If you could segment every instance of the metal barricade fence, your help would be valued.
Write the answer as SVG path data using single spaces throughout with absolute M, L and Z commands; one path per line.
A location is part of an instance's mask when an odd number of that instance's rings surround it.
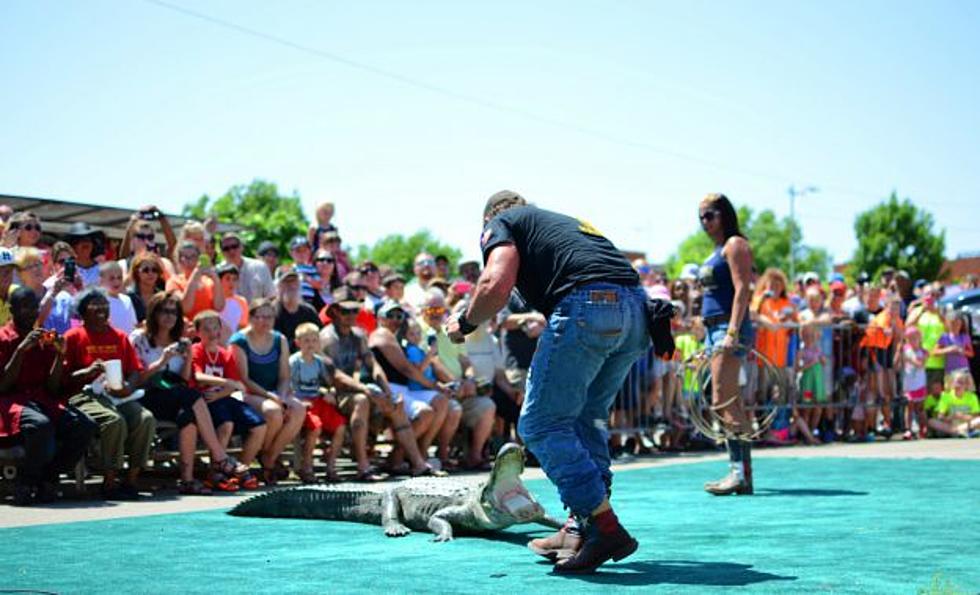
M 868 415 L 880 416 L 882 396 L 878 387 L 879 373 L 874 351 L 860 345 L 865 333 L 865 325 L 846 322 L 812 327 L 819 336 L 820 350 L 825 359 L 822 374 L 825 398 L 810 398 L 800 390 L 801 375 L 799 371 L 803 345 L 800 326 L 796 323 L 780 325 L 788 333 L 785 366 L 777 366 L 785 377 L 781 379 L 789 389 L 784 399 L 773 401 L 772 392 L 778 379 L 768 378 L 755 353 L 751 352 L 744 358 L 739 380 L 744 404 L 757 418 L 775 407 L 782 408 L 774 415 L 773 428 L 789 426 L 790 420 L 818 407 L 825 413 L 820 417 L 831 425 L 837 435 L 844 434 L 854 421 Z M 706 379 L 692 378 L 692 354 L 685 360 L 678 352 L 672 360 L 658 359 L 651 349 L 634 363 L 615 398 L 609 432 L 624 434 L 643 433 L 666 427 L 686 431 L 696 437 L 698 432 L 691 420 L 690 407 L 707 403 L 711 398 L 700 398 L 696 391 L 703 391 Z M 893 392 L 889 416 L 896 431 L 902 427 L 904 402 L 900 397 L 900 377 L 895 366 L 891 366 Z M 702 342 L 693 357 L 705 357 Z M 700 368 L 705 376 L 706 365 Z

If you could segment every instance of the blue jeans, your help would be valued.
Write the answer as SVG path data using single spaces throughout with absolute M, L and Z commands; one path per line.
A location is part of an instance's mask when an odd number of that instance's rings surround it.
M 645 306 L 646 296 L 642 288 L 603 284 L 593 284 L 578 288 L 561 300 L 548 320 L 548 326 L 541 336 L 530 367 L 526 396 L 519 419 L 518 430 L 526 445 L 538 459 L 547 476 L 557 487 L 563 503 L 575 514 L 585 517 L 603 502 L 611 479 L 607 424 L 611 405 L 631 366 L 649 348 L 650 340 L 646 325 Z M 615 302 L 606 295 L 596 301 L 590 301 L 594 291 L 615 294 Z

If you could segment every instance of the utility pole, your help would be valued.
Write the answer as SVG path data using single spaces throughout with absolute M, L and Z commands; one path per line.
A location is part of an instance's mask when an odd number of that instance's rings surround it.
M 795 200 L 797 197 L 802 198 L 808 195 L 819 192 L 818 188 L 814 186 L 809 186 L 799 189 L 792 185 L 787 190 L 790 201 L 790 220 L 792 224 L 790 238 L 789 269 L 789 280 L 792 284 L 795 280 L 795 251 L 796 247 L 793 227 L 796 227 L 795 208 Z

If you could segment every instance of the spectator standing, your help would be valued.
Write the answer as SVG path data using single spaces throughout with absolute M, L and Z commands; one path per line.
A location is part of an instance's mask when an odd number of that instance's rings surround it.
M 947 330 L 938 340 L 934 352 L 944 356 L 945 362 L 944 372 L 947 377 L 959 370 L 970 370 L 970 361 L 975 355 L 971 338 L 968 331 L 968 326 L 965 313 L 950 311 L 946 315 Z
M 119 264 L 123 267 L 124 274 L 127 274 L 134 259 L 147 252 L 155 254 L 160 257 L 160 262 L 166 273 L 166 277 L 175 273 L 174 264 L 167 258 L 159 254 L 171 255 L 177 244 L 177 240 L 169 220 L 165 214 L 152 205 L 147 205 L 131 216 L 121 243 Z M 151 221 L 158 221 L 166 243 L 158 253 L 157 236 Z
M 41 222 L 35 214 L 28 211 L 21 211 L 13 214 L 8 223 L 9 228 L 18 232 L 16 238 L 16 247 L 20 248 L 31 247 L 36 247 L 41 237 L 42 229 Z
M 154 295 L 165 288 L 163 264 L 161 258 L 151 251 L 144 251 L 133 258 L 129 271 L 127 294 L 132 304 L 138 322 L 143 323 L 146 317 L 146 306 Z
M 759 326 L 756 342 L 758 351 L 770 361 L 784 376 L 783 380 L 786 386 L 796 385 L 792 380 L 792 370 L 788 359 L 791 327 L 796 321 L 796 313 L 787 293 L 787 281 L 785 275 L 779 269 L 771 268 L 765 271 L 759 282 L 758 295 L 759 300 L 758 304 Z
M 90 287 L 99 284 L 99 263 L 97 259 L 101 254 L 103 234 L 84 222 L 75 222 L 70 227 L 65 239 L 75 252 L 77 272 L 81 276 L 83 287 Z
M 223 324 L 222 343 L 225 343 L 232 334 L 248 326 L 248 303 L 245 298 L 237 293 L 239 286 L 239 272 L 237 266 L 226 262 L 218 266 L 216 272 L 226 304 L 220 314 Z
M 336 276 L 335 257 L 328 251 L 324 249 L 319 249 L 314 256 L 314 264 L 321 283 L 310 304 L 319 311 L 324 309 L 332 300 L 332 293 L 340 284 L 339 278 Z
M 102 496 L 108 500 L 128 500 L 140 497 L 136 485 L 140 471 L 146 467 L 156 426 L 154 416 L 137 401 L 117 402 L 113 400 L 129 397 L 155 370 L 145 370 L 127 336 L 119 330 L 112 327 L 109 321 L 109 301 L 104 289 L 91 286 L 76 297 L 76 310 L 83 324 L 65 334 L 65 372 L 71 374 L 72 385 L 79 388 L 88 383 L 93 384 L 69 399 L 69 404 L 79 409 L 98 424 L 101 466 L 104 476 L 102 488 Z M 123 383 L 121 388 L 105 385 L 105 361 L 121 360 Z M 129 466 L 125 481 L 117 485 L 117 477 L 123 467 L 124 455 L 128 456 Z
M 181 297 L 183 309 L 187 317 L 192 319 L 199 312 L 210 309 L 220 312 L 224 309 L 225 302 L 224 295 L 219 286 L 219 281 L 215 273 L 210 257 L 203 255 L 198 244 L 191 241 L 184 241 L 179 245 L 178 256 L 178 263 L 179 273 L 167 281 L 166 287 L 167 291 L 177 291 Z
M 234 232 L 228 232 L 221 238 L 220 247 L 225 262 L 235 266 L 238 272 L 238 282 L 237 293 L 248 303 L 257 298 L 263 297 L 268 298 L 275 297 L 276 289 L 270 269 L 262 262 L 244 255 L 244 244 L 240 236 Z
M 279 263 L 279 248 L 272 242 L 268 241 L 264 241 L 259 244 L 256 254 L 266 266 L 269 271 L 270 278 L 274 275 Z
M 45 292 L 41 302 L 39 321 L 43 319 L 42 327 L 63 334 L 71 328 L 73 319 L 73 300 L 78 288 L 82 283 L 76 272 L 72 279 L 67 279 L 64 274 L 66 264 L 70 261 L 74 261 L 74 253 L 68 244 L 61 242 L 56 242 L 52 248 L 53 274 L 44 283 Z
M 876 377 L 876 384 L 881 400 L 881 408 L 883 419 L 882 433 L 890 437 L 893 430 L 892 407 L 896 390 L 896 376 L 894 368 L 895 352 L 904 334 L 904 324 L 901 314 L 902 302 L 898 296 L 888 297 L 886 307 L 874 315 L 866 330 L 862 344 L 869 350 L 870 358 Z
M 940 338 L 946 331 L 944 322 L 936 306 L 936 297 L 934 291 L 927 287 L 920 302 L 910 307 L 909 315 L 906 326 L 916 326 L 921 331 L 923 348 L 929 355 L 925 365 L 926 369 L 928 394 L 937 398 L 942 394 L 944 386 L 945 364 L 945 355 L 937 351 Z
M 123 292 L 123 273 L 122 268 L 117 261 L 108 261 L 100 265 L 100 286 L 105 290 L 109 300 L 110 308 L 110 324 L 115 328 L 128 335 L 134 330 L 138 322 L 132 301 L 128 295 Z
M 317 294 L 321 287 L 323 282 L 312 260 L 312 254 L 310 245 L 304 236 L 296 236 L 289 242 L 290 254 L 293 261 L 292 270 L 299 275 L 301 286 L 301 296 L 303 300 L 311 305 L 315 303 Z
M 910 327 L 905 330 L 905 343 L 901 350 L 902 358 L 903 380 L 902 384 L 905 396 L 908 401 L 908 406 L 906 410 L 906 429 L 902 439 L 908 440 L 916 437 L 912 432 L 913 420 L 918 424 L 919 437 L 925 438 L 927 430 L 927 421 L 923 406 L 927 391 L 926 381 L 925 361 L 928 355 L 921 345 L 921 333 L 917 327 Z
M 274 302 L 265 298 L 259 298 L 250 305 L 250 325 L 231 336 L 230 341 L 238 367 L 238 373 L 247 389 L 244 401 L 261 413 L 266 421 L 267 428 L 260 462 L 263 468 L 263 481 L 269 485 L 275 485 L 278 480 L 288 478 L 288 470 L 276 468 L 283 449 L 300 433 L 305 417 L 305 407 L 291 393 L 291 384 L 289 374 L 289 347 L 284 336 L 273 329 L 276 311 Z
M 19 465 L 14 494 L 14 505 L 28 505 L 35 501 L 50 502 L 58 498 L 57 483 L 59 473 L 71 469 L 84 453 L 97 428 L 93 421 L 76 410 L 67 411 L 62 389 L 64 339 L 59 336 L 52 337 L 33 326 L 38 318 L 39 299 L 28 288 L 20 288 L 11 294 L 12 320 L 0 329 L 0 440 L 24 444 L 25 456 Z
M 336 460 L 343 444 L 348 420 L 338 410 L 336 393 L 332 388 L 336 371 L 331 361 L 320 352 L 319 328 L 316 324 L 304 323 L 296 328 L 296 341 L 300 351 L 289 357 L 290 375 L 294 395 L 302 402 L 306 409 L 303 427 L 305 431 L 301 469 L 298 474 L 305 484 L 317 483 L 313 465 L 314 451 L 322 434 L 326 432 L 331 438 L 330 448 L 324 450 L 328 481 L 333 482 L 340 480 L 336 470 Z
M 287 342 L 291 345 L 290 352 L 296 352 L 299 348 L 296 340 L 296 329 L 302 324 L 307 323 L 314 324 L 318 329 L 320 325 L 320 320 L 316 311 L 310 304 L 303 301 L 301 297 L 300 277 L 295 270 L 282 270 L 277 280 L 279 295 L 276 312 L 275 329 L 285 337 Z

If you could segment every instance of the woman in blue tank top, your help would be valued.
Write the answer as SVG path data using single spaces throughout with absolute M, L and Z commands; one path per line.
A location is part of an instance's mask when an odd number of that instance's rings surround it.
M 745 409 L 739 384 L 739 374 L 747 346 L 751 347 L 753 339 L 748 313 L 753 258 L 749 243 L 739 230 L 737 214 L 729 199 L 722 194 L 709 194 L 699 204 L 699 217 L 702 228 L 715 243 L 715 249 L 700 269 L 700 278 L 703 289 L 702 315 L 706 330 L 706 343 L 711 352 L 712 408 L 719 412 L 725 424 L 726 444 L 730 459 L 730 473 L 721 480 L 705 483 L 705 490 L 713 495 L 753 494 L 751 459 L 751 420 Z

